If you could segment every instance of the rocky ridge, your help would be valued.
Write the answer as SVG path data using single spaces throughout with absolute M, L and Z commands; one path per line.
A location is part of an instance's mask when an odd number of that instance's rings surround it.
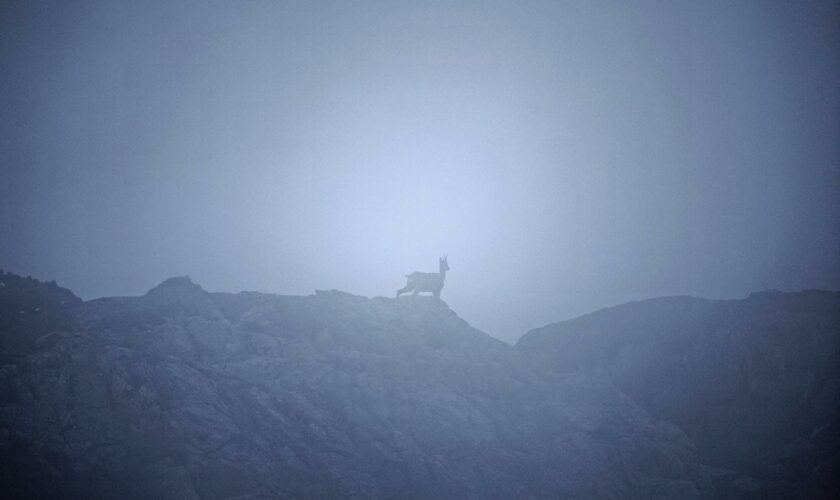
M 11 497 L 90 498 L 705 498 L 717 495 L 708 468 L 701 462 L 691 440 L 676 425 L 654 418 L 606 377 L 579 371 L 564 373 L 535 368 L 517 350 L 469 326 L 442 302 L 422 297 L 366 298 L 329 290 L 302 297 L 251 293 L 208 293 L 187 278 L 172 278 L 140 297 L 117 297 L 84 302 L 54 285 L 19 281 L 3 274 L 1 338 L 4 347 L 0 377 L 0 487 Z
M 607 379 L 654 418 L 674 423 L 692 439 L 703 462 L 709 465 L 720 495 L 741 498 L 836 498 L 840 493 L 840 350 L 840 293 L 821 291 L 786 293 L 771 291 L 753 294 L 745 300 L 716 301 L 684 297 L 669 297 L 625 304 L 531 331 L 521 338 L 515 349 L 548 373 L 590 373 Z

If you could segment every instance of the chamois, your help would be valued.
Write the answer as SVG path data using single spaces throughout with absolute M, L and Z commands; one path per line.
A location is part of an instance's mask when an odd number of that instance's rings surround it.
M 440 293 L 443 287 L 446 273 L 449 269 L 447 261 L 447 255 L 439 259 L 439 273 L 434 273 L 414 272 L 405 276 L 408 280 L 405 287 L 397 291 L 396 296 L 398 297 L 402 294 L 414 290 L 412 295 L 416 295 L 420 292 L 431 292 L 438 300 L 440 297 Z

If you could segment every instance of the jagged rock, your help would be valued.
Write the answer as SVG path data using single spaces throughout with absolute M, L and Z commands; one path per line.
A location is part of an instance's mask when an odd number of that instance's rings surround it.
M 366 298 L 334 291 L 296 297 L 252 293 L 211 295 L 184 277 L 161 283 L 144 296 L 101 299 L 73 306 L 74 324 L 58 326 L 26 355 L 0 367 L 0 455 L 3 491 L 53 497 L 186 498 L 339 498 L 702 498 L 715 494 L 710 479 L 686 435 L 673 425 L 653 419 L 606 378 L 581 373 L 550 374 L 532 369 L 514 349 L 469 326 L 443 303 L 428 297 Z
M 54 282 L 44 283 L 29 277 L 25 278 L 0 270 L 0 363 L 11 363 L 32 352 L 39 337 L 57 330 L 75 328 L 76 312 L 82 301 L 70 291 L 60 287 Z

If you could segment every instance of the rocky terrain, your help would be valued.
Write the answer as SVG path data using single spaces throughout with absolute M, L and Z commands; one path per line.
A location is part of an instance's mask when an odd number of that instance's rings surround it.
M 828 492 L 836 462 L 836 434 L 838 295 L 825 293 L 758 295 L 740 303 L 671 299 L 631 304 L 529 333 L 513 348 L 471 327 L 444 304 L 429 297 L 365 298 L 331 290 L 308 296 L 208 293 L 187 278 L 171 278 L 140 297 L 117 297 L 84 302 L 59 286 L 0 272 L 0 484 L 5 498 L 742 498 L 768 491 L 792 495 Z
M 797 293 L 761 292 L 739 301 L 714 301 L 685 297 L 670 297 L 626 304 L 534 330 L 519 339 L 517 350 L 550 373 L 592 373 L 606 378 L 653 417 L 674 423 L 691 437 L 704 463 L 714 467 L 711 472 L 719 487 L 732 495 L 756 498 L 837 498 L 840 493 L 840 425 L 840 292 L 805 291 Z

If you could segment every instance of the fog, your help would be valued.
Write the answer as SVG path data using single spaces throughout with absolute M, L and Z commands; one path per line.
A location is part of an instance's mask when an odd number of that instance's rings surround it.
M 450 267 L 441 298 L 472 325 L 509 342 L 532 328 L 630 300 L 670 294 L 732 299 L 762 289 L 840 288 L 840 56 L 840 9 L 836 2 L 177 2 L 3 2 L 0 16 L 0 268 L 58 282 L 85 298 L 141 294 L 169 276 L 188 274 L 207 290 L 310 294 L 316 289 L 336 289 L 367 296 L 393 296 L 411 271 L 437 271 L 438 257 L 448 253 Z

